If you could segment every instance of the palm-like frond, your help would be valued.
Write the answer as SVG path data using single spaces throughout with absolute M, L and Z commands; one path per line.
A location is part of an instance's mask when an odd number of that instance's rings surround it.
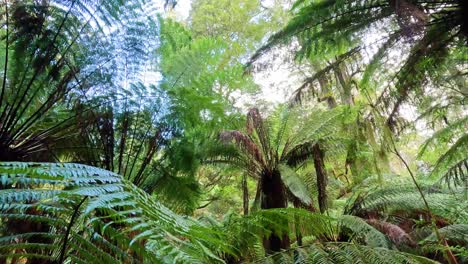
M 468 185 L 468 159 L 463 159 L 457 163 L 453 164 L 443 175 L 440 180 L 441 182 L 445 182 L 448 186 L 450 189 L 452 184 L 455 186 L 465 186 L 465 190 Z M 437 164 L 440 166 L 440 163 Z
M 467 169 L 468 171 L 467 162 L 468 158 L 466 150 L 468 147 L 468 136 L 465 131 L 467 121 L 468 117 L 461 117 L 446 127 L 435 132 L 420 148 L 419 156 L 424 155 L 427 150 L 435 146 L 450 146 L 437 160 L 431 172 L 430 176 L 439 178 L 441 181 L 445 181 L 448 186 L 454 185 L 455 187 L 460 186 L 466 186 L 468 180 L 467 175 Z
M 459 257 L 462 263 L 467 261 L 468 234 L 468 226 L 465 224 L 452 224 L 438 229 L 439 234 L 444 237 L 444 238 L 450 246 L 452 251 Z M 437 236 L 434 231 L 430 235 L 425 238 L 420 242 L 423 248 L 427 252 L 434 252 L 443 251 L 437 243 Z
M 41 2 L 26 0 L 28 1 L 6 1 L 1 9 L 0 23 L 3 27 L 1 39 L 2 52 L 0 56 L 1 65 L 0 116 L 0 135 L 2 139 L 0 146 L 0 155 L 2 160 L 29 160 L 44 161 L 57 160 L 50 150 L 76 135 L 74 113 L 70 109 L 80 102 L 87 101 L 90 94 L 101 93 L 104 86 L 112 87 L 122 75 L 118 66 L 122 64 L 120 56 L 123 52 L 112 53 L 111 46 L 117 49 L 126 49 L 127 61 L 128 65 L 141 58 L 142 48 L 128 43 L 136 30 L 132 19 L 141 14 L 141 8 L 145 1 L 85 1 L 81 0 L 65 1 L 47 1 Z M 108 38 L 114 33 L 126 31 L 125 37 Z
M 222 222 L 217 224 L 218 226 L 213 228 L 227 235 L 229 242 L 237 252 L 237 256 L 249 259 L 255 256 L 255 246 L 262 243 L 263 239 L 274 234 L 284 234 L 288 235 L 293 228 L 301 231 L 304 235 L 308 235 L 316 237 L 322 236 L 326 237 L 331 233 L 330 224 L 331 218 L 320 214 L 312 213 L 304 209 L 286 208 L 276 209 L 261 210 L 253 212 L 247 216 L 239 216 L 234 214 L 226 216 Z
M 298 234 L 311 246 L 316 246 L 322 248 L 333 244 L 339 248 L 330 248 L 329 254 L 347 254 L 340 251 L 339 247 L 355 246 L 357 251 L 362 247 L 369 251 L 376 250 L 375 254 L 381 250 L 389 250 L 402 243 L 408 243 L 413 246 L 415 245 L 408 234 L 395 225 L 382 222 L 376 227 L 376 223 L 362 219 L 356 216 L 344 215 L 334 218 L 302 209 L 288 208 L 284 209 L 273 209 L 256 211 L 247 216 L 242 217 L 232 214 L 225 216 L 224 221 L 219 223 L 210 219 L 210 224 L 217 230 L 227 234 L 230 242 L 237 249 L 241 248 L 245 251 L 238 254 L 248 260 L 258 259 L 264 252 L 259 255 L 254 246 L 260 244 L 263 237 L 268 236 L 272 233 L 285 233 L 296 234 L 296 239 L 299 239 Z M 273 259 L 277 260 L 283 258 L 287 260 L 295 259 L 299 255 L 308 259 L 310 254 L 315 254 L 313 249 L 307 247 L 298 247 L 293 244 L 292 248 L 281 253 L 270 255 L 266 259 Z M 429 259 L 393 250 L 387 254 L 398 255 L 400 259 L 412 263 L 411 261 L 417 259 L 424 262 L 432 263 Z M 363 263 L 380 263 L 373 259 Z M 343 259 L 344 263 L 352 259 Z M 310 263 L 310 258 L 307 262 L 304 258 L 305 263 Z M 329 261 L 338 261 L 333 258 Z
M 161 44 L 158 50 L 161 58 L 160 70 L 163 78 L 161 88 L 166 91 L 171 102 L 170 107 L 173 114 L 172 118 L 180 121 L 186 130 L 191 130 L 203 123 L 205 128 L 210 127 L 214 130 L 218 129 L 221 121 L 231 122 L 232 115 L 225 115 L 226 112 L 234 112 L 228 103 L 233 101 L 232 93 L 236 91 L 241 92 L 250 92 L 256 89 L 251 77 L 244 77 L 242 65 L 234 59 L 229 51 L 229 43 L 219 37 L 200 36 L 195 38 L 187 27 L 170 19 L 160 19 L 161 29 Z
M 284 208 L 282 209 L 275 209 L 261 210 L 251 213 L 250 215 L 241 217 L 233 214 L 226 216 L 222 223 L 217 223 L 215 229 L 220 229 L 223 233 L 227 233 L 231 244 L 236 245 L 234 248 L 247 249 L 254 249 L 255 244 L 260 243 L 263 238 L 273 233 L 285 233 L 296 234 L 296 240 L 298 234 L 307 239 L 312 240 L 319 244 L 325 241 L 331 241 L 335 242 L 340 239 L 359 244 L 363 244 L 376 247 L 390 248 L 390 241 L 385 235 L 358 217 L 347 215 L 334 218 L 317 213 L 312 213 L 307 210 L 295 208 Z M 240 252 L 239 255 L 250 258 L 257 256 L 253 250 L 252 252 Z
M 389 238 L 389 236 L 381 231 L 373 225 L 358 217 L 350 215 L 344 215 L 339 217 L 338 222 L 340 230 L 340 235 L 349 237 L 349 240 L 359 243 L 375 247 L 391 248 L 391 244 Z
M 291 192 L 293 196 L 300 200 L 302 204 L 308 206 L 312 205 L 311 191 L 307 188 L 303 181 L 295 171 L 291 167 L 282 164 L 278 166 L 280 171 L 282 180 L 286 188 Z
M 461 243 L 465 245 L 465 247 L 468 242 L 468 225 L 466 224 L 456 224 L 452 225 L 449 225 L 445 227 L 439 229 L 440 234 L 443 236 L 449 241 Z M 426 238 L 426 242 L 436 242 L 436 238 L 435 234 L 432 234 Z
M 290 141 L 288 151 L 285 151 L 285 153 L 297 146 L 298 147 L 308 143 L 324 142 L 336 140 L 339 140 L 339 132 L 342 124 L 347 120 L 352 119 L 352 117 L 355 113 L 352 108 L 344 107 L 337 107 L 337 108 L 325 111 L 312 111 L 304 121 L 304 124 L 295 131 L 295 134 L 290 136 Z
M 121 177 L 111 172 L 96 168 L 77 164 L 17 163 L 1 163 L 1 170 L 3 188 L 0 192 L 2 203 L 0 220 L 13 228 L 2 231 L 2 259 L 42 258 L 54 261 L 92 262 L 98 258 L 106 263 L 121 263 L 130 259 L 136 263 L 150 260 L 157 263 L 169 259 L 178 262 L 191 262 L 220 261 L 216 256 L 217 250 L 230 250 L 216 234 L 188 218 L 176 215 L 143 191 L 121 179 Z M 212 248 L 213 243 L 220 247 L 216 249 Z M 33 226 L 37 228 L 27 228 Z
M 78 114 L 77 119 L 79 134 L 69 147 L 64 150 L 66 160 L 83 163 L 104 168 L 120 174 L 138 186 L 147 185 L 147 181 L 151 173 L 151 168 L 158 161 L 157 157 L 160 150 L 166 143 L 168 138 L 172 135 L 173 131 L 165 121 L 161 104 L 158 100 L 154 100 L 151 106 L 146 105 L 141 98 L 134 99 L 125 99 L 113 104 L 103 103 L 101 107 L 95 107 L 88 111 Z M 93 107 L 87 104 L 81 107 Z
M 283 44 L 292 43 L 297 40 L 299 45 L 295 55 L 301 59 L 311 60 L 315 63 L 333 60 L 329 65 L 314 67 L 313 76 L 305 80 L 304 85 L 298 89 L 296 99 L 301 99 L 305 91 L 312 90 L 316 94 L 322 94 L 325 98 L 329 92 L 330 73 L 336 75 L 336 69 L 354 64 L 357 72 L 364 72 L 357 88 L 367 93 L 374 92 L 378 84 L 382 89 L 371 104 L 381 112 L 387 114 L 387 123 L 393 130 L 403 126 L 398 115 L 399 110 L 403 104 L 411 99 L 419 100 L 429 86 L 442 76 L 454 76 L 451 72 L 464 68 L 459 53 L 466 53 L 467 25 L 463 18 L 467 8 L 464 1 L 440 1 L 436 2 L 414 1 L 375 1 L 364 0 L 360 1 L 296 1 L 292 9 L 293 17 L 284 28 L 272 36 L 263 47 L 259 49 L 251 59 L 249 65 L 273 47 Z M 406 58 L 402 60 L 395 60 L 392 55 L 396 49 Z M 345 83 L 337 81 L 335 86 L 349 86 L 353 84 L 350 78 Z M 316 86 L 321 86 L 321 91 L 317 92 Z M 348 93 L 350 89 L 343 90 Z
M 295 247 L 264 259 L 289 260 L 294 259 L 300 263 L 329 260 L 333 263 L 346 263 L 350 261 L 364 260 L 365 255 L 371 264 L 386 260 L 404 263 L 433 263 L 425 258 L 382 248 L 389 247 L 387 237 L 365 221 L 353 216 L 341 216 L 336 219 L 301 209 L 281 209 L 261 210 L 244 217 L 230 215 L 221 223 L 212 220 L 205 223 L 175 214 L 142 190 L 122 180 L 120 176 L 105 170 L 77 164 L 23 163 L 3 162 L 0 167 L 2 178 L 0 221 L 7 224 L 16 223 L 15 228 L 3 230 L 0 239 L 0 249 L 2 260 L 9 261 L 23 259 L 89 263 L 98 259 L 105 263 L 124 263 L 129 260 L 135 263 L 150 261 L 154 263 L 223 263 L 225 259 L 257 259 L 255 249 L 262 239 L 273 234 L 288 234 L 293 230 L 316 241 L 303 247 Z M 349 242 L 336 242 L 344 234 Z M 33 224 L 37 229 L 30 229 Z
M 426 258 L 398 251 L 381 248 L 377 248 L 349 243 L 337 242 L 327 242 L 329 243 L 317 244 L 319 243 L 296 248 L 292 248 L 283 252 L 264 258 L 260 259 L 255 263 L 325 263 L 329 264 L 346 263 L 386 263 L 390 264 L 395 263 L 422 263 L 420 264 L 439 263 Z
M 202 192 L 200 184 L 194 176 L 183 174 L 177 171 L 171 170 L 164 168 L 160 168 L 159 170 L 155 170 L 151 176 L 141 187 L 144 190 L 151 194 L 152 193 L 164 205 L 176 213 L 189 215 L 199 206 L 199 202 Z
M 278 173 L 282 177 L 283 184 L 289 193 L 304 205 L 310 206 L 312 201 L 304 184 L 300 183 L 301 179 L 293 176 L 295 171 L 291 168 L 302 164 L 307 160 L 314 157 L 323 161 L 316 166 L 320 166 L 319 175 L 325 175 L 323 160 L 323 156 L 326 149 L 322 147 L 325 151 L 321 151 L 319 156 L 317 152 L 319 142 L 325 146 L 334 144 L 330 151 L 336 151 L 340 148 L 335 143 L 341 141 L 340 127 L 350 115 L 349 112 L 353 113 L 352 109 L 338 107 L 332 110 L 326 111 L 316 110 L 306 116 L 295 109 L 280 108 L 271 116 L 267 119 L 263 119 L 257 109 L 251 109 L 247 116 L 246 131 L 224 131 L 220 133 L 219 140 L 228 147 L 234 147 L 238 151 L 221 153 L 218 145 L 214 147 L 218 150 L 213 152 L 219 161 L 224 161 L 234 164 L 247 171 L 249 175 L 257 179 L 262 179 L 264 173 Z M 324 209 L 325 196 L 323 195 L 326 184 L 324 179 L 318 177 L 317 181 L 321 183 L 321 196 L 320 203 Z M 259 185 L 260 190 L 264 187 Z M 262 197 L 257 194 L 257 198 Z
M 358 194 L 350 204 L 345 208 L 344 213 L 366 217 L 374 215 L 390 215 L 394 214 L 402 216 L 411 216 L 420 214 L 423 215 L 428 213 L 418 191 L 414 187 L 400 186 L 395 186 L 373 191 L 366 194 Z M 431 186 L 426 186 L 423 190 L 427 201 L 434 214 L 443 217 L 450 218 L 451 213 L 449 208 L 456 204 L 467 204 L 463 201 L 460 196 L 464 190 L 457 190 L 456 195 L 445 190 L 435 188 Z

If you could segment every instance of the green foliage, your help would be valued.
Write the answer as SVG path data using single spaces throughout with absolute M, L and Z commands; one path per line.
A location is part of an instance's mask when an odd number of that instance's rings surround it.
M 161 86 L 167 93 L 171 101 L 170 108 L 174 119 L 180 120 L 183 129 L 188 130 L 196 128 L 200 124 L 204 124 L 206 130 L 210 125 L 213 130 L 223 121 L 226 123 L 236 115 L 230 116 L 224 113 L 234 111 L 229 104 L 234 98 L 232 93 L 236 91 L 241 92 L 250 92 L 256 88 L 250 77 L 243 77 L 243 66 L 237 62 L 231 62 L 233 56 L 227 52 L 230 48 L 227 42 L 218 37 L 203 37 L 193 38 L 192 33 L 181 25 L 171 20 L 161 20 L 161 45 L 159 49 L 161 60 L 160 68 L 163 78 Z
M 386 261 L 380 253 L 387 257 L 392 256 L 388 261 L 407 261 L 417 263 L 433 263 L 428 259 L 397 251 L 389 251 L 391 244 L 390 240 L 383 234 L 360 218 L 348 215 L 341 216 L 337 219 L 300 209 L 286 208 L 288 209 L 273 209 L 256 211 L 249 215 L 242 217 L 231 214 L 225 216 L 223 222 L 219 223 L 211 219 L 205 219 L 216 229 L 228 234 L 229 244 L 234 244 L 236 249 L 244 249 L 239 255 L 254 262 L 266 262 L 282 260 L 286 263 L 291 263 L 292 258 L 309 264 L 310 259 L 319 261 L 323 258 L 330 261 L 337 260 L 333 258 L 340 255 L 349 253 L 345 248 L 354 248 L 357 255 L 360 250 L 369 250 L 369 253 L 377 259 L 365 263 L 380 263 L 372 261 Z M 282 233 L 290 231 L 291 227 L 310 240 L 307 246 L 293 246 L 288 250 L 263 258 L 263 252 L 258 252 L 256 246 L 261 242 L 262 236 L 268 236 L 271 232 Z M 323 256 L 315 256 L 317 248 L 326 249 Z M 343 258 L 340 263 L 348 263 L 350 259 L 343 256 L 337 259 Z M 346 235 L 348 242 L 344 242 L 341 236 Z
M 134 38 L 143 23 L 152 24 L 146 21 L 136 25 L 132 19 L 138 16 L 144 17 L 142 10 L 143 1 L 108 1 L 102 4 L 91 1 L 46 1 L 42 3 L 35 1 L 15 1 L 2 3 L 0 21 L 1 26 L 0 81 L 1 85 L 0 96 L 0 133 L 2 140 L 0 148 L 0 156 L 2 160 L 30 160 L 53 161 L 58 159 L 51 151 L 76 135 L 75 115 L 71 108 L 84 101 L 92 94 L 105 94 L 105 88 L 111 88 L 122 79 L 121 60 L 127 57 L 128 70 L 127 75 L 131 72 L 130 65 L 136 65 L 146 54 L 143 45 L 134 45 L 138 41 Z M 141 41 L 146 35 L 139 35 Z M 80 109 L 85 112 L 89 109 Z
M 462 262 L 466 261 L 468 256 L 467 253 L 468 229 L 466 224 L 452 224 L 439 229 L 438 231 L 448 242 L 451 246 L 452 251 L 460 258 Z M 432 233 L 421 242 L 425 251 L 429 252 L 443 250 L 437 245 L 437 241 L 436 234 Z
M 293 17 L 283 29 L 271 36 L 265 45 L 258 50 L 251 59 L 250 64 L 274 47 L 283 44 L 288 44 L 298 40 L 299 44 L 296 55 L 299 59 L 310 58 L 318 63 L 333 60 L 331 64 L 315 69 L 315 73 L 307 83 L 311 83 L 335 68 L 351 64 L 357 64 L 356 74 L 363 71 L 362 80 L 357 88 L 366 92 L 374 107 L 387 115 L 387 125 L 394 129 L 402 125 L 397 117 L 401 106 L 410 99 L 417 100 L 424 95 L 424 91 L 429 91 L 427 83 L 449 76 L 453 76 L 453 72 L 463 68 L 463 59 L 459 60 L 459 53 L 466 53 L 467 26 L 463 19 L 466 5 L 459 1 L 442 1 L 435 3 L 406 1 L 347 1 L 296 1 L 292 9 Z M 399 58 L 392 55 L 394 51 L 399 51 Z M 371 76 L 373 81 L 370 85 Z
M 267 257 L 277 260 L 294 257 L 317 259 L 325 258 L 334 261 L 361 258 L 362 254 L 372 257 L 371 263 L 378 263 L 385 256 L 388 261 L 408 261 L 412 263 L 432 263 L 427 259 L 400 252 L 385 250 L 381 247 L 388 247 L 388 241 L 385 236 L 364 221 L 352 216 L 342 216 L 336 219 L 301 209 L 282 209 L 262 210 L 243 217 L 235 215 L 227 216 L 222 223 L 208 219 L 201 221 L 176 215 L 153 198 L 135 186 L 122 180 L 120 176 L 105 170 L 77 164 L 21 163 L 1 163 L 2 187 L 0 191 L 1 206 L 1 222 L 8 224 L 15 220 L 24 224 L 2 231 L 0 250 L 4 259 L 39 258 L 87 263 L 99 258 L 106 263 L 118 263 L 132 259 L 133 263 L 142 261 L 188 263 L 224 262 L 223 258 L 258 258 L 256 247 L 263 237 L 275 233 L 289 233 L 293 227 L 307 237 L 311 237 L 316 241 L 306 246 L 298 247 Z M 345 231 L 350 242 L 336 242 Z M 35 225 L 42 230 L 27 231 L 22 227 Z M 362 241 L 369 246 L 359 245 Z M 319 238 L 328 242 L 319 242 Z
M 384 0 L 334 1 L 297 0 L 292 6 L 290 20 L 278 33 L 271 35 L 288 15 L 284 13 L 289 1 L 193 1 L 187 25 L 157 15 L 153 1 L 90 1 L 82 0 L 22 1 L 14 0 L 1 3 L 0 17 L 0 263 L 243 263 L 426 263 L 467 261 L 467 205 L 466 68 L 466 1 L 388 1 Z M 279 53 L 294 53 L 299 70 L 305 78 L 289 105 L 280 105 L 268 114 L 252 108 L 244 118 L 240 96 L 257 91 L 256 76 L 248 75 L 242 62 L 268 36 L 266 44 L 257 51 L 249 65 L 274 47 L 293 44 Z M 319 102 L 306 105 L 305 97 L 311 95 Z M 164 9 L 174 9 L 175 1 L 165 1 Z M 37 161 L 63 161 L 75 163 L 41 163 Z
M 406 253 L 398 252 L 382 248 L 373 248 L 360 245 L 345 243 L 326 243 L 324 244 L 314 244 L 289 250 L 284 253 L 278 253 L 267 258 L 257 261 L 257 263 L 328 263 L 332 264 L 339 263 L 412 263 L 439 263 L 422 257 L 411 255 Z
M 286 15 L 281 5 L 283 1 L 275 1 L 273 6 L 269 8 L 264 7 L 261 2 L 249 0 L 222 1 L 202 0 L 197 0 L 192 2 L 192 6 L 190 16 L 190 26 L 195 36 L 215 36 L 221 38 L 229 44 L 230 48 L 227 52 L 232 54 L 243 55 L 247 52 L 252 52 L 253 48 L 257 47 L 268 31 L 277 29 L 282 19 Z M 238 60 L 241 58 L 234 58 Z
M 177 138 L 171 140 L 165 154 L 165 162 L 157 170 L 162 171 L 161 176 L 157 176 L 153 183 L 162 188 L 158 195 L 165 196 L 168 206 L 178 211 L 175 199 L 182 198 L 192 210 L 181 210 L 185 212 L 190 212 L 197 208 L 202 189 L 198 183 L 200 177 L 197 173 L 202 161 L 206 159 L 210 148 L 213 144 L 214 132 L 227 127 L 237 128 L 241 118 L 237 110 L 233 105 L 236 100 L 236 94 L 254 92 L 257 88 L 251 77 L 245 76 L 242 65 L 237 61 L 239 54 L 232 52 L 231 41 L 220 36 L 194 34 L 191 29 L 169 19 L 161 19 L 161 43 L 158 48 L 160 61 L 159 68 L 162 75 L 161 88 L 167 95 L 168 105 L 168 112 L 167 119 L 174 124 L 176 132 L 174 133 Z M 186 188 L 186 196 L 177 194 L 177 182 Z M 171 191 L 161 190 L 167 187 Z
M 427 140 L 421 147 L 419 154 L 419 156 L 423 156 L 427 152 L 428 148 L 437 146 L 438 144 L 444 146 L 449 146 L 447 150 L 438 158 L 433 168 L 430 176 L 438 178 L 446 183 L 449 187 L 453 184 L 455 187 L 460 186 L 466 186 L 468 180 L 467 177 L 467 171 L 468 169 L 467 164 L 468 154 L 466 150 L 468 146 L 468 137 L 464 129 L 467 121 L 467 117 L 462 117 L 444 128 L 439 130 Z
M 0 191 L 1 206 L 1 221 L 11 227 L 16 226 L 2 231 L 2 257 L 7 259 L 37 256 L 51 260 L 69 260 L 73 262 L 93 262 L 96 258 L 108 263 L 119 263 L 129 260 L 136 262 L 147 261 L 158 262 L 204 262 L 210 259 L 216 261 L 215 253 L 210 253 L 209 246 L 215 244 L 222 248 L 222 240 L 218 241 L 217 236 L 193 220 L 175 214 L 138 188 L 126 182 L 119 175 L 97 168 L 75 164 L 21 163 L 1 163 L 2 187 Z M 35 225 L 42 229 L 27 231 L 26 225 Z M 29 248 L 24 256 L 16 249 Z
M 428 213 L 417 189 L 413 187 L 408 187 L 406 184 L 398 186 L 388 187 L 368 192 L 368 193 L 357 194 L 352 203 L 347 206 L 345 210 L 345 214 L 350 214 L 362 216 L 377 214 L 390 215 L 397 213 L 410 216 L 419 212 L 426 214 Z M 454 218 L 450 210 L 455 204 L 459 204 L 462 208 L 466 208 L 467 204 L 463 199 L 463 189 L 454 190 L 451 192 L 431 186 L 426 186 L 423 190 L 431 210 L 437 215 L 462 223 L 467 220 L 466 216 L 460 215 L 461 219 Z
M 279 166 L 279 170 L 281 174 L 282 180 L 287 189 L 304 204 L 312 204 L 312 200 L 310 196 L 310 192 L 300 177 L 293 169 L 286 165 L 280 164 Z
M 295 109 L 279 108 L 274 115 L 270 116 L 267 120 L 263 119 L 257 109 L 251 109 L 248 114 L 245 132 L 237 131 L 223 131 L 220 135 L 220 140 L 227 148 L 217 146 L 211 150 L 212 160 L 219 162 L 226 162 L 237 166 L 260 183 L 266 173 L 274 173 L 278 172 L 281 176 L 283 184 L 294 199 L 298 199 L 304 206 L 312 206 L 311 194 L 301 178 L 295 173 L 293 168 L 303 165 L 313 156 L 313 145 L 320 143 L 338 146 L 336 141 L 341 140 L 338 132 L 341 125 L 346 119 L 349 109 L 339 108 L 329 111 L 315 111 L 308 115 L 302 115 Z M 259 202 L 258 198 L 265 199 L 257 190 L 256 202 Z M 338 147 L 332 151 L 338 151 Z

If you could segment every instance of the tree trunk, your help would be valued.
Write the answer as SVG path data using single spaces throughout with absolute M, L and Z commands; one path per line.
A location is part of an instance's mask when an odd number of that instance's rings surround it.
M 337 81 L 337 82 L 341 88 L 340 94 L 341 92 L 342 103 L 346 105 L 354 105 L 351 90 L 352 89 L 351 82 L 350 78 L 344 65 L 338 65 L 334 67 L 334 71 Z
M 464 0 L 458 0 L 459 4 L 461 8 L 461 12 L 462 17 L 467 17 L 468 15 L 468 1 Z M 466 36 L 464 37 L 468 37 L 468 22 L 466 18 L 462 23 L 461 28 L 461 32 Z
M 318 79 L 320 85 L 323 98 L 321 100 L 326 99 L 329 110 L 335 108 L 337 104 L 335 99 L 333 96 L 331 91 L 329 87 L 329 83 L 327 79 L 323 76 L 320 76 Z
M 314 145 L 312 149 L 313 153 L 313 157 L 316 174 L 317 179 L 318 197 L 319 208 L 321 213 L 325 212 L 327 208 L 327 195 L 326 191 L 327 183 L 327 178 L 324 161 L 324 153 L 321 149 L 318 143 Z
M 284 186 L 281 177 L 280 172 L 276 170 L 272 171 L 273 172 L 267 171 L 263 172 L 261 178 L 262 195 L 261 206 L 262 209 L 280 208 L 287 208 L 287 199 Z M 290 243 L 289 238 L 287 234 L 280 236 L 274 233 L 269 236 L 269 238 L 265 238 L 263 242 L 266 253 L 272 253 L 280 251 L 283 249 L 289 248 Z M 289 223 L 284 223 L 282 224 L 286 225 Z
M 247 175 L 244 174 L 242 179 L 242 183 L 243 199 L 243 209 L 244 215 L 248 215 L 249 211 L 249 198 L 247 182 Z

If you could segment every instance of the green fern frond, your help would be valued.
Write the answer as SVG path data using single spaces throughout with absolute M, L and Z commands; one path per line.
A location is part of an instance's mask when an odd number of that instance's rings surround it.
M 467 252 L 468 242 L 468 226 L 465 224 L 455 224 L 453 225 L 449 225 L 438 229 L 439 234 L 445 239 L 450 246 L 450 248 L 463 264 L 468 258 Z M 437 236 L 433 231 L 430 235 L 425 238 L 420 242 L 422 249 L 426 252 L 443 252 L 444 248 L 442 248 L 437 242 Z
M 234 258 L 245 257 L 249 258 L 256 255 L 255 250 L 256 245 L 262 242 L 263 239 L 273 234 L 281 235 L 283 234 L 288 235 L 293 229 L 305 236 L 322 237 L 333 237 L 332 218 L 302 209 L 292 208 L 258 210 L 246 216 L 241 216 L 234 214 L 229 215 L 225 217 L 223 221 L 213 228 L 219 232 L 224 233 L 235 251 Z
M 285 185 L 293 195 L 302 201 L 306 205 L 311 205 L 312 203 L 311 192 L 307 188 L 302 179 L 297 174 L 293 169 L 286 165 L 279 165 L 279 170 L 281 174 L 282 180 Z
M 386 215 L 394 213 L 405 215 L 411 215 L 415 212 L 425 212 L 426 208 L 417 190 L 414 187 L 399 186 L 385 188 L 364 194 L 358 194 L 346 208 L 343 213 L 365 217 L 369 214 L 376 213 Z M 452 214 L 449 209 L 455 204 L 465 203 L 461 200 L 461 196 L 464 190 L 454 190 L 456 195 L 446 190 L 434 188 L 433 186 L 427 186 L 423 188 L 427 202 L 433 213 L 436 215 L 449 218 Z
M 455 121 L 448 126 L 435 132 L 430 138 L 426 140 L 422 146 L 420 148 L 418 155 L 418 157 L 421 157 L 426 152 L 429 147 L 439 144 L 443 144 L 449 142 L 452 138 L 460 133 L 464 133 L 464 127 L 468 121 L 468 116 L 467 116 L 460 118 Z
M 466 190 L 468 183 L 468 159 L 464 159 L 448 168 L 445 173 L 441 177 L 439 182 L 445 182 L 449 188 L 452 188 L 452 183 L 455 187 L 460 186 L 464 186 Z
M 443 177 L 451 176 L 450 171 L 455 172 L 452 170 L 456 170 L 465 165 L 466 160 L 468 159 L 468 155 L 466 151 L 468 147 L 468 134 L 465 134 L 454 143 L 438 160 L 434 168 L 431 173 L 431 175 L 439 175 L 443 172 L 446 172 Z M 463 170 L 460 170 L 461 175 L 459 176 L 463 178 L 462 183 L 465 184 L 467 183 L 466 175 Z M 455 185 L 458 182 L 454 181 Z
M 134 259 L 134 262 L 141 262 L 141 259 L 162 262 L 170 259 L 176 262 L 184 262 L 187 256 L 198 262 L 220 262 L 217 251 L 229 252 L 230 246 L 225 243 L 220 234 L 213 232 L 190 218 L 177 215 L 162 205 L 147 193 L 124 181 L 116 174 L 97 168 L 75 164 L 26 163 L 0 163 L 0 172 L 3 177 L 41 178 L 56 179 L 57 182 L 24 186 L 4 185 L 0 193 L 0 199 L 5 202 L 0 213 L 0 220 L 11 228 L 3 231 L 0 238 L 2 259 L 23 258 L 45 258 L 91 262 L 97 258 L 106 263 L 121 263 L 128 259 Z M 15 250 L 27 247 L 25 251 Z M 104 181 L 98 180 L 101 175 Z
M 440 234 L 448 241 L 455 243 L 460 243 L 465 246 L 467 246 L 468 244 L 468 225 L 466 224 L 455 224 L 453 225 L 449 225 L 445 227 L 439 229 Z M 423 243 L 430 242 L 437 242 L 436 234 L 432 234 L 426 238 L 423 242 Z
M 337 108 L 327 111 L 316 111 L 310 114 L 310 118 L 306 120 L 305 124 L 291 137 L 291 145 L 294 146 L 302 145 L 308 142 L 315 142 L 323 138 L 337 133 L 342 123 L 347 111 L 346 106 L 341 108 Z
M 353 3 L 329 1 L 314 2 L 295 4 L 294 7 L 295 15 L 283 29 L 272 36 L 266 44 L 258 50 L 251 60 L 252 62 L 265 53 L 273 46 L 290 41 L 292 37 L 297 36 L 306 40 L 307 44 L 301 47 L 299 54 L 305 54 L 318 53 L 324 49 L 324 43 L 319 41 L 323 39 L 328 40 L 334 39 L 336 46 L 341 47 L 352 44 L 350 35 L 354 32 L 365 29 L 371 24 L 376 22 L 383 17 L 391 15 L 391 9 L 387 2 L 383 1 L 361 1 Z M 352 23 L 352 22 L 365 20 L 365 23 Z M 340 26 L 340 31 L 335 30 Z
M 351 241 L 355 241 L 363 243 L 366 245 L 374 247 L 391 248 L 391 244 L 388 238 L 384 234 L 368 223 L 364 220 L 358 217 L 349 215 L 344 215 L 339 217 L 339 223 L 340 229 L 344 232 L 349 236 Z
M 397 263 L 422 263 L 420 264 L 439 263 L 423 257 L 422 257 L 394 250 L 384 249 L 386 248 L 373 247 L 341 242 L 330 242 L 328 243 L 316 243 L 311 245 L 289 249 L 283 252 L 277 253 L 271 256 L 257 260 L 256 263 L 328 263 L 332 264 L 347 263 L 386 263 L 390 264 Z

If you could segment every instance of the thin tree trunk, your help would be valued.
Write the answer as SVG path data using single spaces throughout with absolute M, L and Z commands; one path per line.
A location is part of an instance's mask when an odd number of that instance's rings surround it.
M 341 88 L 341 93 L 342 103 L 348 105 L 354 105 L 354 104 L 351 92 L 351 81 L 344 65 L 337 65 L 334 69 L 335 77 L 336 75 L 337 82 Z
M 335 108 L 337 104 L 335 99 L 333 96 L 331 91 L 329 87 L 329 83 L 325 76 L 320 76 L 318 79 L 320 85 L 323 98 L 321 100 L 326 99 L 329 110 Z
M 248 215 L 249 211 L 249 196 L 247 182 L 247 175 L 244 174 L 242 180 L 243 201 L 243 209 L 244 215 Z
M 468 15 L 468 1 L 464 0 L 458 0 L 460 6 L 462 11 L 461 12 L 463 17 L 467 17 Z M 464 37 L 468 37 L 468 21 L 465 19 L 461 26 L 461 32 L 466 36 Z
M 313 153 L 313 157 L 316 174 L 317 182 L 318 194 L 318 198 L 319 208 L 321 213 L 325 212 L 327 208 L 327 191 L 326 193 L 327 181 L 328 181 L 325 168 L 324 159 L 324 153 L 321 149 L 319 144 L 318 143 L 314 145 L 312 149 Z
M 296 222 L 295 227 L 295 231 L 297 243 L 297 247 L 298 245 L 299 247 L 303 245 L 302 236 L 300 228 L 300 227 Z M 298 198 L 294 197 L 293 204 L 295 208 L 300 208 L 302 207 L 300 202 Z M 296 221 L 298 220 L 296 219 L 295 219 Z

